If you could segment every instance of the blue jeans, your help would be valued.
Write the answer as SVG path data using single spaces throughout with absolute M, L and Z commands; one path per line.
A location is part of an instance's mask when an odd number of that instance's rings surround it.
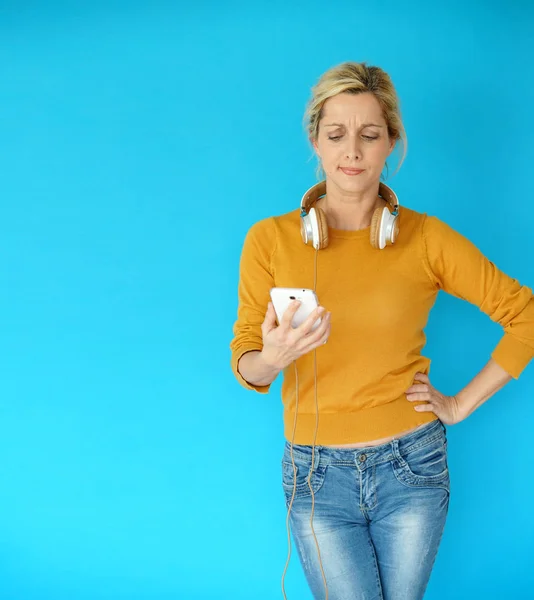
M 378 446 L 354 449 L 338 449 L 315 445 L 314 469 L 311 474 L 312 446 L 293 444 L 293 453 L 296 469 L 296 490 L 290 514 L 290 526 L 297 548 L 299 558 L 314 599 L 325 599 L 326 595 L 317 548 L 310 524 L 312 498 L 308 480 L 309 475 L 314 494 L 313 530 L 316 536 L 330 600 L 418 600 L 423 598 L 432 570 L 444 528 L 449 505 L 450 483 L 447 459 L 446 427 L 437 419 L 418 430 Z M 289 443 L 286 439 L 282 464 L 282 485 L 288 510 L 293 493 L 294 477 Z

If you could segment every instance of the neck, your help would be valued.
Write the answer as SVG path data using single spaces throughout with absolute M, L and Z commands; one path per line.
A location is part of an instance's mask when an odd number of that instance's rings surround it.
M 316 202 L 316 207 L 320 208 L 325 212 L 329 226 L 336 229 L 349 230 L 359 230 L 369 227 L 371 224 L 372 217 L 376 209 L 387 205 L 386 201 L 378 195 L 377 189 L 367 190 L 361 192 L 349 193 L 342 190 L 330 190 L 327 182 L 327 191 L 325 196 Z

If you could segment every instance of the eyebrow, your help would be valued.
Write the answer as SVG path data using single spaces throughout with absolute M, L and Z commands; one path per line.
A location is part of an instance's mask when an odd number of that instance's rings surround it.
M 384 126 L 372 123 L 364 123 L 366 124 L 362 124 L 362 128 L 369 127 L 367 126 L 372 126 L 381 128 Z M 325 124 L 324 126 L 326 127 L 335 126 L 344 127 L 344 125 L 340 123 L 333 123 L 329 124 Z

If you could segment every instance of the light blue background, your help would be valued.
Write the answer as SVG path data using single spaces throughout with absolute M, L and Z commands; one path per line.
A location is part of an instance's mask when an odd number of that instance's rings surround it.
M 388 70 L 399 93 L 410 149 L 399 174 L 387 180 L 407 207 L 437 215 L 468 237 L 505 272 L 532 288 L 532 138 L 534 10 L 530 2 L 388 2 L 339 2 L 200 3 L 158 2 L 0 2 L 1 303 L 0 454 L 0 596 L 2 600 L 281 599 L 280 580 L 288 553 L 280 465 L 283 443 L 280 377 L 267 397 L 241 388 L 231 373 L 229 345 L 237 307 L 238 262 L 245 233 L 256 220 L 296 208 L 304 191 L 315 182 L 315 164 L 300 122 L 311 87 L 325 70 L 345 60 L 366 61 Z M 534 368 L 531 364 L 524 373 L 448 434 L 452 492 L 449 518 L 427 594 L 428 600 L 528 598 L 534 584 L 533 458 Z M 457 393 L 484 366 L 503 331 L 474 306 L 440 293 L 427 328 L 432 383 L 445 394 Z M 289 600 L 310 598 L 294 545 L 285 588 Z

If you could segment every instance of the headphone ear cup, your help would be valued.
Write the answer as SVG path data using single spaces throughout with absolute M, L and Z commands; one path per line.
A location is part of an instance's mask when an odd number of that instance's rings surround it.
M 377 208 L 373 214 L 370 231 L 370 242 L 373 248 L 379 248 L 379 242 L 380 226 L 382 211 L 387 209 L 381 208 Z
M 327 247 L 329 243 L 328 226 L 326 215 L 323 210 L 319 208 L 315 208 L 319 232 L 319 250 Z
M 393 227 L 393 230 L 391 240 L 393 244 L 397 239 L 399 235 L 399 226 L 398 215 L 395 219 Z
M 308 243 L 306 229 L 307 231 L 307 223 L 309 219 L 309 215 L 304 215 L 303 217 L 301 214 L 300 219 L 300 228 L 302 241 L 306 244 Z

